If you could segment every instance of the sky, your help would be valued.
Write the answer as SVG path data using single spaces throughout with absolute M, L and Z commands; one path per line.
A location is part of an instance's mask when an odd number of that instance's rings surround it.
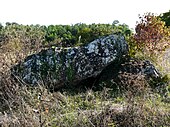
M 168 12 L 170 9 L 170 0 L 0 0 L 0 23 L 11 22 L 15 22 L 21 24 L 27 25 L 33 24 L 48 25 L 65 24 L 63 25 L 70 24 L 68 25 L 79 23 L 84 23 L 88 24 L 95 23 L 111 23 L 115 20 L 118 20 L 121 24 L 123 23 L 127 24 L 130 28 L 134 29 L 135 25 L 136 25 L 136 21 L 139 21 L 138 16 L 139 14 L 142 15 L 147 12 L 151 12 L 157 14 L 157 15 L 161 13 Z

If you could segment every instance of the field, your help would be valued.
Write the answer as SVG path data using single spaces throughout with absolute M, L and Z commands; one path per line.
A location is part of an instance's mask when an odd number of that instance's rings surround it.
M 47 87 L 41 82 L 36 86 L 32 86 L 23 82 L 20 82 L 21 80 L 11 77 L 10 68 L 18 63 L 23 61 L 25 57 L 40 51 L 43 49 L 47 49 L 53 45 L 66 47 L 71 46 L 81 46 L 101 36 L 106 36 L 111 33 L 124 35 L 130 46 L 132 43 L 129 38 L 133 35 L 126 25 L 98 25 L 94 25 L 89 26 L 84 24 L 80 24 L 73 26 L 52 26 L 45 28 L 42 26 L 24 26 L 16 24 L 9 24 L 1 30 L 0 61 L 0 126 L 5 127 L 11 126 L 12 127 L 17 127 L 21 126 L 26 127 L 138 127 L 166 127 L 170 126 L 170 78 L 169 80 L 170 73 L 169 49 L 163 52 L 153 59 L 150 59 L 161 73 L 162 75 L 161 79 L 155 83 L 147 82 L 142 75 L 126 74 L 121 75 L 123 85 L 115 84 L 112 80 L 99 82 L 96 86 L 89 86 L 87 82 L 84 82 L 83 85 L 68 87 L 70 88 L 62 88 L 58 90 L 53 90 Z M 138 52 L 133 56 L 134 49 L 130 47 L 130 55 L 135 58 L 140 59 L 150 58 Z M 59 33 L 55 36 L 53 32 Z

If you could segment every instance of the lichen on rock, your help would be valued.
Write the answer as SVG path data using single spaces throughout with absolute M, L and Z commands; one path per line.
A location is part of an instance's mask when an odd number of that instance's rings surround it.
M 33 85 L 38 83 L 42 81 L 46 84 L 52 83 L 57 87 L 63 86 L 65 84 L 76 84 L 80 81 L 84 79 L 86 79 L 90 77 L 95 77 L 101 73 L 103 69 L 111 63 L 116 60 L 122 59 L 123 57 L 124 56 L 128 54 L 128 46 L 126 42 L 124 37 L 120 35 L 109 35 L 109 36 L 97 39 L 89 43 L 84 46 L 78 47 L 63 48 L 59 47 L 47 49 L 48 50 L 43 50 L 40 52 L 27 57 L 24 61 L 17 65 L 16 65 L 11 69 L 12 73 L 15 77 L 19 77 L 21 80 L 25 82 Z

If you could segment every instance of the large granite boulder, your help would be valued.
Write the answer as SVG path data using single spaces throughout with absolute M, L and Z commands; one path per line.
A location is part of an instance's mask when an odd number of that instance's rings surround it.
M 83 80 L 84 79 L 86 79 L 90 77 L 95 77 L 100 74 L 105 67 L 112 63 L 112 62 L 121 60 L 125 56 L 128 54 L 128 46 L 126 42 L 124 37 L 120 35 L 109 35 L 109 36 L 94 40 L 94 41 L 84 46 L 79 47 L 63 48 L 57 47 L 44 50 L 36 54 L 29 56 L 22 62 L 11 69 L 12 73 L 12 75 L 25 82 L 33 85 L 43 81 L 44 84 L 52 85 L 56 88 L 62 87 L 64 85 L 72 84 L 76 84 Z

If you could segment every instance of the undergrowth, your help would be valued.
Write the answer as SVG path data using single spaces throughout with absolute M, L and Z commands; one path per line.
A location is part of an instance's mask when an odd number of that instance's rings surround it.
M 41 84 L 36 87 L 21 86 L 17 83 L 13 84 L 7 78 L 5 82 L 4 80 L 6 88 L 1 89 L 1 109 L 1 116 L 0 120 L 2 126 L 37 126 L 43 127 L 48 126 L 55 127 L 59 126 L 68 127 L 76 126 L 99 127 L 117 126 L 118 127 L 125 126 L 129 127 L 144 126 L 151 126 L 149 127 L 158 126 L 169 126 L 170 118 L 169 102 L 165 102 L 161 96 L 157 93 L 152 92 L 149 87 L 143 87 L 144 84 L 139 84 L 142 86 L 137 86 L 139 91 L 135 92 L 136 86 L 130 85 L 123 93 L 119 93 L 117 96 L 113 95 L 114 91 L 110 88 L 105 87 L 100 91 L 94 91 L 91 89 L 87 89 L 83 92 L 75 92 L 70 90 L 64 89 L 60 91 L 54 92 L 50 92 Z M 12 86 L 6 86 L 7 84 L 11 84 Z M 138 82 L 136 81 L 134 85 Z
M 94 90 L 93 88 L 83 87 L 69 88 L 61 89 L 57 91 L 51 91 L 47 88 L 40 82 L 37 87 L 32 87 L 24 83 L 19 80 L 11 78 L 10 72 L 9 71 L 11 66 L 17 63 L 24 58 L 25 54 L 22 52 L 16 53 L 18 52 L 2 52 L 0 56 L 2 58 L 0 72 L 0 126 L 5 127 L 11 126 L 16 127 L 22 126 L 27 127 L 94 127 L 141 127 L 145 126 L 150 127 L 166 127 L 170 126 L 170 116 L 169 95 L 170 97 L 169 91 L 166 97 L 162 96 L 162 94 L 155 89 L 151 88 L 142 75 L 136 75 L 128 73 L 123 73 L 120 78 L 122 80 L 118 83 L 113 83 L 109 88 L 107 82 L 102 82 L 98 85 L 102 85 L 102 89 L 98 90 Z M 116 86 L 117 89 L 113 89 L 112 86 Z M 170 89 L 169 84 L 168 87 L 168 91 Z M 160 91 L 163 88 L 159 88 Z

